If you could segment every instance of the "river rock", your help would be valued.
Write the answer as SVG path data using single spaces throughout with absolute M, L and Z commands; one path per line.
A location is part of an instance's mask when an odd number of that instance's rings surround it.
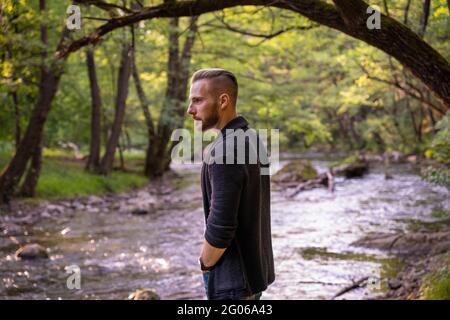
M 48 254 L 44 247 L 38 244 L 28 244 L 18 249 L 15 254 L 17 258 L 31 260 L 43 258 L 48 258 Z
M 131 214 L 136 215 L 145 215 L 149 213 L 149 210 L 142 208 L 134 208 L 130 210 Z
M 388 285 L 391 290 L 396 290 L 402 287 L 402 282 L 396 279 L 389 279 L 388 281 Z
M 92 195 L 87 198 L 86 202 L 91 205 L 103 204 L 104 200 L 101 198 L 97 196 Z
M 306 160 L 293 160 L 288 163 L 273 176 L 272 181 L 278 183 L 301 182 L 317 178 L 318 174 L 316 169 L 312 165 L 310 161 Z
M 85 208 L 85 212 L 86 211 L 90 213 L 96 213 L 100 212 L 100 209 L 94 206 L 87 205 Z
M 65 208 L 63 206 L 52 204 L 50 204 L 46 206 L 46 211 L 50 212 L 48 213 L 53 213 L 60 214 L 64 212 Z
M 42 218 L 50 218 L 53 216 L 47 211 L 42 211 L 44 212 L 40 212 L 42 213 L 40 214 Z
M 77 211 L 84 211 L 85 209 L 85 205 L 82 203 L 78 201 L 80 200 L 77 200 L 73 201 L 71 206 L 72 208 L 73 209 Z
M 379 154 L 365 153 L 360 157 L 365 161 L 368 162 L 383 162 L 383 156 Z
M 331 167 L 331 170 L 334 175 L 343 176 L 347 178 L 352 178 L 361 177 L 368 172 L 369 168 L 368 162 L 359 157 L 353 156 L 345 159 L 340 163 Z
M 395 234 L 373 233 L 366 236 L 353 243 L 353 245 L 386 250 L 393 250 L 400 254 L 408 255 L 437 254 L 450 251 L 450 231 L 440 231 L 436 232 L 415 232 Z
M 154 289 L 144 288 L 145 289 L 141 289 L 137 290 L 129 295 L 128 298 L 130 300 L 160 300 L 160 296 L 158 295 Z
M 414 164 L 418 162 L 418 158 L 417 155 L 410 155 L 406 157 L 406 161 L 410 163 L 413 163 Z
M 23 233 L 23 229 L 21 226 L 11 223 L 3 223 L 5 224 L 0 224 L 0 230 L 3 235 L 3 236 L 7 237 L 14 236 L 22 235 Z

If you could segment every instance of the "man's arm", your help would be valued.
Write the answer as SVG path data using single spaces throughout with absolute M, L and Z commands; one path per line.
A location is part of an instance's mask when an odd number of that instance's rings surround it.
M 204 266 L 211 267 L 217 263 L 234 238 L 236 230 L 238 226 L 238 211 L 242 189 L 244 184 L 245 176 L 245 172 L 244 165 L 236 164 L 227 164 L 213 164 L 209 167 L 211 186 L 212 191 L 211 196 L 210 212 L 207 220 L 205 234 L 205 239 L 200 257 Z

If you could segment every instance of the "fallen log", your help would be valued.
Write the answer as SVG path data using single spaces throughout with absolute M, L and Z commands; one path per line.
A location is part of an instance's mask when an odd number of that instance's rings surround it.
M 310 161 L 306 160 L 293 160 L 283 167 L 271 180 L 278 186 L 280 186 L 280 190 L 288 190 L 286 189 L 295 188 L 292 192 L 287 195 L 288 198 L 292 198 L 302 191 L 309 190 L 320 187 L 327 187 L 332 193 L 334 190 L 334 177 L 331 170 L 325 173 L 318 174 L 317 170 L 313 167 Z
M 295 189 L 292 193 L 287 196 L 290 198 L 296 196 L 299 192 L 307 190 L 311 190 L 311 189 L 319 187 L 328 186 L 329 188 L 329 176 L 328 172 L 323 174 L 319 174 L 317 178 L 309 180 L 306 181 L 298 184 Z
M 333 300 L 338 297 L 346 293 L 355 289 L 365 287 L 367 284 L 367 280 L 370 278 L 366 276 L 346 287 L 341 290 L 332 297 L 331 300 Z

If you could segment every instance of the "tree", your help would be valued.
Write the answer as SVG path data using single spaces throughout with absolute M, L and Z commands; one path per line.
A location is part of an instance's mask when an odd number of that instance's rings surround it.
M 26 169 L 27 164 L 31 157 L 37 153 L 42 141 L 43 128 L 54 96 L 55 96 L 59 81 L 62 74 L 61 61 L 57 59 L 53 59 L 49 65 L 45 65 L 41 68 L 39 84 L 39 95 L 31 116 L 28 126 L 13 158 L 0 176 L 0 203 L 8 203 L 10 197 L 14 191 Z M 66 40 L 68 33 L 66 29 L 62 33 L 58 48 L 59 51 L 63 46 L 63 42 Z M 41 35 L 44 40 L 47 36 L 47 32 L 45 26 L 41 26 Z M 40 0 L 40 7 L 44 12 L 45 8 L 45 1 Z M 38 166 L 30 171 L 30 174 L 39 173 Z M 35 165 L 40 161 L 34 161 Z M 34 178 L 28 181 L 34 181 Z
M 170 141 L 171 134 L 174 129 L 182 127 L 184 122 L 185 106 L 186 95 L 189 76 L 189 69 L 191 57 L 191 53 L 194 43 L 197 27 L 196 25 L 197 17 L 191 17 L 189 30 L 184 43 L 183 49 L 180 52 L 179 45 L 179 40 L 180 36 L 178 31 L 179 23 L 179 18 L 172 18 L 170 22 L 168 63 L 167 66 L 168 71 L 166 92 L 162 111 L 160 115 L 156 132 L 149 136 L 149 142 L 146 155 L 145 172 L 146 176 L 160 176 L 163 172 L 167 170 L 170 164 L 170 155 L 173 145 Z
M 107 143 L 105 152 L 101 161 L 100 166 L 98 171 L 100 174 L 107 175 L 111 172 L 114 160 L 115 151 L 118 145 L 119 139 L 121 133 L 123 120 L 125 115 L 126 104 L 127 96 L 128 96 L 129 80 L 131 72 L 132 60 L 134 49 L 132 45 L 128 43 L 123 44 L 120 66 L 117 81 L 117 93 L 115 105 L 115 115 L 109 138 Z
M 89 157 L 86 165 L 86 169 L 95 172 L 99 171 L 100 163 L 101 130 L 101 110 L 102 104 L 99 85 L 98 84 L 95 62 L 94 57 L 94 51 L 92 47 L 89 47 L 86 51 L 86 60 L 88 71 L 90 87 L 92 108 L 91 111 L 91 129 L 90 148 Z

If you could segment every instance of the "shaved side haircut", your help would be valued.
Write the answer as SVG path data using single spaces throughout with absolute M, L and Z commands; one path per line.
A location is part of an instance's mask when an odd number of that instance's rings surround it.
M 238 93 L 238 84 L 235 75 L 231 72 L 223 69 L 217 68 L 200 69 L 194 73 L 191 79 L 191 84 L 197 81 L 205 79 L 210 80 L 213 90 L 218 94 L 223 93 L 224 91 L 230 95 L 231 102 L 236 106 Z

